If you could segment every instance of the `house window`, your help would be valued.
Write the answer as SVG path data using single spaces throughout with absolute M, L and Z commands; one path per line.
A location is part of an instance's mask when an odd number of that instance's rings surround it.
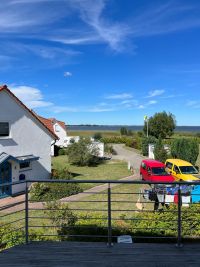
M 57 125 L 55 125 L 55 131 L 58 132 L 59 132 L 59 126 Z
M 20 169 L 24 169 L 31 168 L 30 164 L 31 166 L 30 161 L 24 161 L 26 162 L 21 162 L 20 165 Z
M 9 123 L 7 122 L 0 122 L 0 137 L 5 137 L 9 136 Z

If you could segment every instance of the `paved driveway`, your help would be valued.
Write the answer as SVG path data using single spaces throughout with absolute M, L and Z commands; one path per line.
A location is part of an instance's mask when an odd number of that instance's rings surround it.
M 139 170 L 141 162 L 145 157 L 139 154 L 136 150 L 132 149 L 131 150 L 127 149 L 126 149 L 124 144 L 114 144 L 113 147 L 117 153 L 117 155 L 113 155 L 112 158 L 114 159 L 118 159 L 123 160 L 127 162 L 127 167 L 129 161 L 132 167 L 133 165 L 133 168 L 136 174 L 139 174 Z

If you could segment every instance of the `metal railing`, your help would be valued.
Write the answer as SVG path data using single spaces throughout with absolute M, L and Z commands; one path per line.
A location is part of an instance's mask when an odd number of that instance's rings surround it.
M 158 185 L 169 185 L 169 183 L 164 183 L 160 182 L 156 183 L 151 182 L 126 180 L 127 181 L 99 180 L 55 180 L 32 180 L 15 183 L 0 184 L 0 188 L 4 186 L 13 186 L 19 184 L 23 184 L 25 189 L 25 194 L 17 198 L 9 199 L 4 198 L 0 200 L 0 225 L 3 230 L 0 234 L 1 242 L 3 240 L 14 245 L 23 242 L 27 244 L 32 241 L 37 240 L 64 240 L 105 241 L 110 248 L 120 235 L 130 235 L 134 241 L 141 241 L 145 242 L 166 240 L 166 239 L 174 241 L 181 248 L 183 239 L 190 238 L 199 238 L 200 234 L 193 235 L 194 230 L 200 230 L 200 218 L 194 218 L 191 224 L 191 215 L 199 214 L 200 208 L 197 203 L 191 204 L 185 208 L 183 204 L 181 187 L 185 185 L 189 186 L 200 185 L 200 183 L 196 183 L 176 182 L 170 185 L 177 187 L 177 195 L 178 203 L 175 205 L 171 203 L 159 209 L 155 203 L 157 200 L 150 201 L 144 197 L 144 187 L 150 190 Z M 104 184 L 104 186 L 86 190 L 74 196 L 63 198 L 59 201 L 65 206 L 48 207 L 45 200 L 35 201 L 30 196 L 29 185 L 36 182 L 47 185 L 52 184 L 61 184 L 64 186 L 71 184 L 81 185 L 86 184 L 90 187 Z M 68 222 L 63 221 L 66 217 L 60 218 L 66 215 L 61 214 L 62 211 L 69 211 Z M 75 218 L 74 222 L 70 224 L 69 221 Z M 190 207 L 196 205 L 196 209 Z M 0 245 L 4 248 L 4 242 Z M 140 208 L 136 207 L 139 202 Z M 52 211 L 51 215 L 47 212 Z

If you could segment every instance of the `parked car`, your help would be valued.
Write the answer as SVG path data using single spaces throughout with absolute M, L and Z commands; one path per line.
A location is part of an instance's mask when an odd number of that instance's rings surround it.
M 173 175 L 176 181 L 200 181 L 200 175 L 198 172 L 197 168 L 196 168 L 190 163 L 181 159 L 167 159 L 165 163 L 167 172 Z
M 165 165 L 163 163 L 156 160 L 146 159 L 148 160 L 142 160 L 140 168 L 140 174 L 141 180 L 155 182 L 168 182 L 170 183 L 174 182 L 174 178 L 171 174 L 167 173 L 165 169 Z

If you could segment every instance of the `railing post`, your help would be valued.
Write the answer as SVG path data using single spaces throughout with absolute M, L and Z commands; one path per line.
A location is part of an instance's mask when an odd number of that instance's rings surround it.
M 26 181 L 25 196 L 25 243 L 28 244 L 29 242 L 29 226 L 28 224 L 29 222 L 28 217 L 29 219 L 28 208 L 28 185 Z
M 182 203 L 181 192 L 180 186 L 179 184 L 178 195 L 178 234 L 176 247 L 180 248 L 181 247 L 183 246 L 181 242 L 182 240 L 182 228 L 181 213 L 181 207 Z
M 111 210 L 111 193 L 110 182 L 108 185 L 108 196 L 107 194 L 108 198 L 108 247 L 112 247 L 113 243 L 112 245 L 112 225 Z

